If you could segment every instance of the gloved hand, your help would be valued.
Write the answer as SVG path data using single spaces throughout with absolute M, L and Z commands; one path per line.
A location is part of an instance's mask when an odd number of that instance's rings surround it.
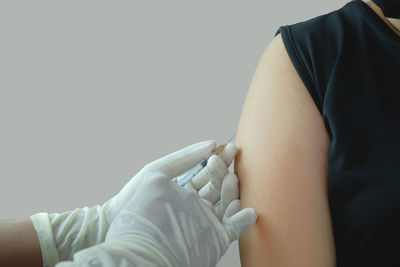
M 216 147 L 215 141 L 204 141 L 187 147 L 148 164 L 128 182 L 120 192 L 104 204 L 91 207 L 80 208 L 62 213 L 56 213 L 50 214 L 42 212 L 31 216 L 32 221 L 39 237 L 41 248 L 44 266 L 53 266 L 58 262 L 64 260 L 71 260 L 74 253 L 82 249 L 90 247 L 103 242 L 109 227 L 116 215 L 130 199 L 134 194 L 138 185 L 147 173 L 154 170 L 160 170 L 172 175 L 178 175 L 190 169 L 203 159 Z M 185 186 L 186 190 L 193 189 L 200 190 L 202 196 L 212 196 L 219 195 L 223 178 L 227 172 L 227 165 L 230 164 L 236 153 L 236 147 L 232 144 L 228 144 L 221 153 L 219 157 L 214 156 L 210 158 L 207 165 L 190 183 Z M 217 204 L 217 212 L 219 216 L 222 216 L 223 205 L 235 197 L 235 194 L 228 190 L 223 189 L 232 186 L 232 182 L 225 184 L 221 191 L 227 196 Z M 169 163 L 180 158 L 179 164 L 175 165 Z
M 148 172 L 136 188 L 136 192 L 116 216 L 111 224 L 104 243 L 82 250 L 74 254 L 74 262 L 60 262 L 56 267 L 87 266 L 196 266 L 206 267 L 215 265 L 227 249 L 230 243 L 238 238 L 243 231 L 255 222 L 257 215 L 254 209 L 248 208 L 241 210 L 236 175 L 227 173 L 223 183 L 230 183 L 235 186 L 225 187 L 236 195 L 236 199 L 231 200 L 227 208 L 223 210 L 224 215 L 222 221 L 216 216 L 215 207 L 207 198 L 201 198 L 195 189 L 188 190 L 179 186 L 171 180 L 177 173 L 166 167 L 167 173 L 159 168 Z M 169 166 L 180 166 L 183 161 L 182 157 L 169 160 Z

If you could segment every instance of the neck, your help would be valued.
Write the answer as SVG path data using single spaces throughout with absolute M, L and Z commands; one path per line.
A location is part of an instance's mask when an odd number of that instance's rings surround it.
M 385 17 L 380 7 L 376 5 L 373 1 L 369 1 L 365 3 L 367 4 L 380 16 L 389 27 L 393 29 L 396 33 L 400 35 L 400 19 L 394 18 L 389 18 Z

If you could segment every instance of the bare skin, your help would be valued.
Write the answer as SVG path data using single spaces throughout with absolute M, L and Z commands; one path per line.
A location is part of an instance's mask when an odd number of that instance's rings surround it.
M 373 1 L 367 1 L 366 3 L 378 16 L 382 18 L 382 19 L 396 34 L 400 36 L 400 19 L 393 18 L 389 18 L 385 17 L 380 7 L 376 5 Z
M 29 218 L 24 219 L 10 220 L 0 221 L 0 266 L 8 266 L 12 267 L 21 266 L 43 266 L 41 250 L 38 237 L 32 222 Z

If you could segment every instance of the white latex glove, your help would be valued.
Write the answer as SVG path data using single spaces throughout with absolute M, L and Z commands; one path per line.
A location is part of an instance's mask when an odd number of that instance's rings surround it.
M 85 207 L 62 213 L 56 213 L 50 214 L 43 212 L 31 216 L 32 221 L 39 237 L 41 247 L 44 266 L 54 266 L 57 262 L 65 260 L 71 260 L 74 253 L 82 249 L 96 245 L 104 241 L 108 228 L 116 214 L 120 211 L 126 202 L 133 196 L 137 186 L 146 174 L 148 172 L 156 169 L 164 171 L 172 175 L 177 175 L 188 170 L 198 163 L 216 147 L 216 142 L 211 140 L 194 144 L 148 164 L 128 182 L 120 192 L 103 205 L 97 205 L 91 208 Z M 210 158 L 207 165 L 185 188 L 193 188 L 197 190 L 202 190 L 202 196 L 209 199 L 215 198 L 215 196 L 221 188 L 222 179 L 227 172 L 227 167 L 233 159 L 237 151 L 235 144 L 228 144 L 221 153 L 219 157 L 214 157 Z M 233 187 L 233 179 L 229 182 L 225 182 L 221 192 L 225 195 L 224 200 L 219 202 L 216 208 L 217 215 L 222 216 L 223 206 L 236 196 L 233 192 L 223 189 Z M 170 165 L 169 162 L 177 159 L 182 159 L 178 165 L 174 166 Z
M 228 172 L 228 167 L 232 162 L 237 153 L 237 146 L 233 143 L 228 143 L 218 156 L 214 155 L 209 158 L 206 167 L 199 172 L 189 183 L 184 186 L 188 190 L 192 189 L 198 191 L 199 196 L 209 201 L 210 203 L 215 204 L 215 210 L 217 217 L 221 220 L 227 206 L 232 200 L 239 198 L 239 194 L 236 175 Z
M 107 234 L 105 242 L 74 254 L 74 262 L 60 262 L 56 267 L 87 266 L 181 266 L 199 266 L 204 267 L 215 266 L 232 241 L 236 240 L 243 231 L 255 222 L 257 215 L 254 209 L 250 208 L 240 210 L 240 199 L 232 200 L 224 213 L 222 223 L 215 214 L 215 206 L 205 199 L 199 197 L 197 190 L 188 190 L 179 186 L 171 180 L 174 175 L 164 173 L 160 170 L 155 170 L 148 173 L 138 186 L 136 192 L 114 219 Z M 175 166 L 180 164 L 181 159 L 177 159 L 170 163 Z M 227 174 L 226 177 L 237 177 L 233 174 Z

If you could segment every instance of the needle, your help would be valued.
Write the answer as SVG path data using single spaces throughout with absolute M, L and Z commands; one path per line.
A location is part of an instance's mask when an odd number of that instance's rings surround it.
M 221 153 L 222 151 L 225 147 L 235 136 L 234 134 L 230 139 L 223 144 L 219 146 L 213 150 L 211 151 L 217 155 L 219 155 L 220 151 Z
M 183 176 L 184 177 L 180 179 L 176 182 L 180 185 L 183 186 L 186 184 L 196 176 L 207 164 L 208 158 L 212 155 L 214 154 L 219 155 L 219 153 L 223 151 L 224 147 L 233 139 L 235 135 L 234 135 L 223 144 L 212 150 L 212 152 L 207 158 L 203 160 L 190 170 Z

